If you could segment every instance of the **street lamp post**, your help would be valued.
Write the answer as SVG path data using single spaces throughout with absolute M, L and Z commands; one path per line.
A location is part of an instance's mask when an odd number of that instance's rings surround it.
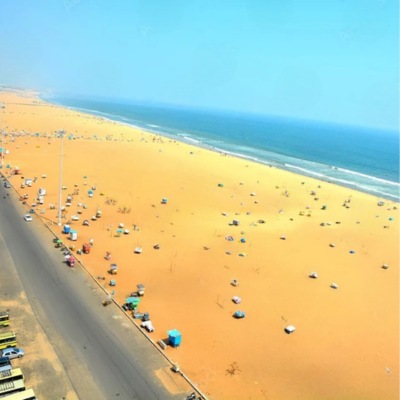
M 62 179 L 63 159 L 63 138 L 65 131 L 61 130 L 57 133 L 59 133 L 60 141 L 60 155 L 59 176 L 59 189 L 58 210 L 58 226 L 61 226 L 62 210 Z
M 3 166 L 4 162 L 4 120 L 5 108 L 5 104 L 4 102 L 0 104 L 0 107 L 2 111 L 2 119 L 1 136 L 1 144 L 2 148 L 1 157 L 1 166 Z

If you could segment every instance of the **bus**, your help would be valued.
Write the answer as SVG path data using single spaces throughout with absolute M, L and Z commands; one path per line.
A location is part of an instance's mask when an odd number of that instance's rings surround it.
M 4 327 L 9 326 L 9 312 L 5 311 L 1 311 L 0 314 L 0 327 Z
M 18 380 L 7 382 L 1 382 L 0 380 L 0 398 L 8 396 L 15 393 L 21 392 L 25 390 L 25 386 L 24 379 L 18 379 Z
M 33 389 L 28 389 L 23 391 L 8 395 L 5 400 L 37 400 L 37 397 L 36 397 L 34 392 Z
M 0 375 L 0 397 L 4 397 L 10 394 L 18 392 L 25 390 L 24 376 L 20 368 L 16 368 L 6 373 Z
M 0 384 L 7 382 L 12 382 L 16 381 L 20 379 L 24 380 L 24 376 L 20 368 L 10 369 L 9 373 L 1 374 L 0 375 Z
M 16 335 L 14 332 L 10 331 L 6 332 L 0 332 L 0 350 L 10 347 L 17 347 L 17 340 Z

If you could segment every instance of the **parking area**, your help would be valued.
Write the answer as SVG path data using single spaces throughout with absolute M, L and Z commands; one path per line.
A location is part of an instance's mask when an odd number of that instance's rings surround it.
M 0 311 L 9 311 L 10 317 L 10 325 L 6 327 L 0 327 L 0 332 L 14 331 L 16 333 L 18 346 L 24 350 L 24 357 L 11 359 L 12 368 L 21 368 L 24 375 L 26 388 L 33 388 L 39 400 L 48 399 L 77 400 L 78 398 L 56 353 L 35 316 L 26 297 L 19 279 L 1 236 L 0 237 L 0 256 L 2 260 L 2 267 L 0 271 Z

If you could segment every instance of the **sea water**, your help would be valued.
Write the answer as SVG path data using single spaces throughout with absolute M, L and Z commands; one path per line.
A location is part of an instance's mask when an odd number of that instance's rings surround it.
M 98 100 L 83 98 L 53 96 L 44 99 L 51 102 L 135 126 L 182 141 L 280 168 L 334 183 L 398 202 L 400 198 L 399 171 L 399 132 L 299 120 L 233 112 L 134 103 L 127 101 Z

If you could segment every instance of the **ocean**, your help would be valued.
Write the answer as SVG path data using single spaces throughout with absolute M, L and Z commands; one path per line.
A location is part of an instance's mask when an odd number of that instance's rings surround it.
M 131 103 L 127 101 L 103 100 L 57 96 L 43 96 L 43 100 L 142 128 L 155 133 L 203 147 L 233 155 L 319 179 L 365 192 L 384 199 L 400 201 L 399 166 L 399 132 L 334 124 L 233 112 Z

